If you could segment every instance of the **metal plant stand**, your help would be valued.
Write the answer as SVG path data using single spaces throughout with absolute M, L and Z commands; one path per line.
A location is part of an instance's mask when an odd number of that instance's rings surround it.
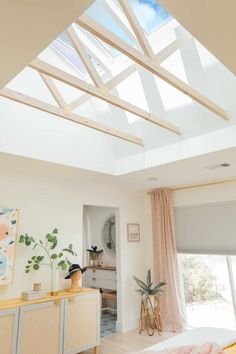
M 140 335 L 143 330 L 146 330 L 148 335 L 151 336 L 155 333 L 155 329 L 157 331 L 158 335 L 161 335 L 161 325 L 159 308 L 158 304 L 158 300 L 156 296 L 142 296 L 141 302 L 140 317 L 139 331 Z

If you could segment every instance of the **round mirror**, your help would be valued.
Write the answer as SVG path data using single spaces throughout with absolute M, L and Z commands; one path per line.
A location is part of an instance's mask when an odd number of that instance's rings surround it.
M 116 251 L 116 228 L 115 215 L 112 215 L 105 221 L 102 234 L 104 247 L 105 251 L 111 255 L 115 255 Z

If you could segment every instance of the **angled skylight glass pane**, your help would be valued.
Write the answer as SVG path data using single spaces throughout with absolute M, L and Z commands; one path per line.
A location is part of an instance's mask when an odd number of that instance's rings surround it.
M 105 7 L 103 6 L 102 1 L 98 0 L 91 6 L 90 6 L 86 12 L 86 14 L 101 24 L 105 27 L 111 32 L 118 36 L 119 37 L 128 44 L 132 46 L 134 43 L 130 37 L 125 33 L 121 27 L 112 17 Z M 113 57 L 117 57 L 120 53 L 118 51 L 110 47 L 105 46 L 107 47 L 106 48 L 110 53 Z
M 83 75 L 87 75 L 87 73 L 86 69 L 83 64 L 80 58 L 74 50 L 72 48 L 70 43 L 70 47 L 68 44 L 66 46 L 62 41 L 57 39 L 53 41 L 52 45 L 59 53 Z
M 171 19 L 171 15 L 160 5 L 155 1 L 157 0 L 127 0 L 129 1 L 136 16 L 139 22 L 144 30 L 147 34 L 150 34 L 155 31 L 161 26 Z

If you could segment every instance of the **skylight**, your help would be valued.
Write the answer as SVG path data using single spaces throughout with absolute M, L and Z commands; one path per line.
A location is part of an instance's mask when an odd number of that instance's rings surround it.
M 155 1 L 157 0 L 127 0 L 129 1 L 136 16 L 142 27 L 147 34 L 150 34 L 155 31 L 161 26 L 171 19 L 171 15 L 160 5 Z
M 107 29 L 115 34 L 123 40 L 128 44 L 132 46 L 134 43 L 130 37 L 126 34 L 118 23 L 114 19 L 110 14 L 103 4 L 103 2 L 99 0 L 96 0 L 94 4 L 90 6 L 86 12 L 86 14 L 107 28 Z M 105 47 L 108 52 L 114 57 L 117 57 L 119 54 L 119 52 L 113 48 L 103 43 L 102 42 L 103 47 Z

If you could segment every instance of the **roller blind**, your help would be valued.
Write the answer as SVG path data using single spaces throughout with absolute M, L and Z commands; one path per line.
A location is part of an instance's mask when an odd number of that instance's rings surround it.
M 236 202 L 230 202 L 228 203 L 222 203 L 183 207 L 179 207 L 175 208 L 176 234 L 177 250 L 181 253 L 217 254 L 223 254 L 225 255 L 236 254 Z

